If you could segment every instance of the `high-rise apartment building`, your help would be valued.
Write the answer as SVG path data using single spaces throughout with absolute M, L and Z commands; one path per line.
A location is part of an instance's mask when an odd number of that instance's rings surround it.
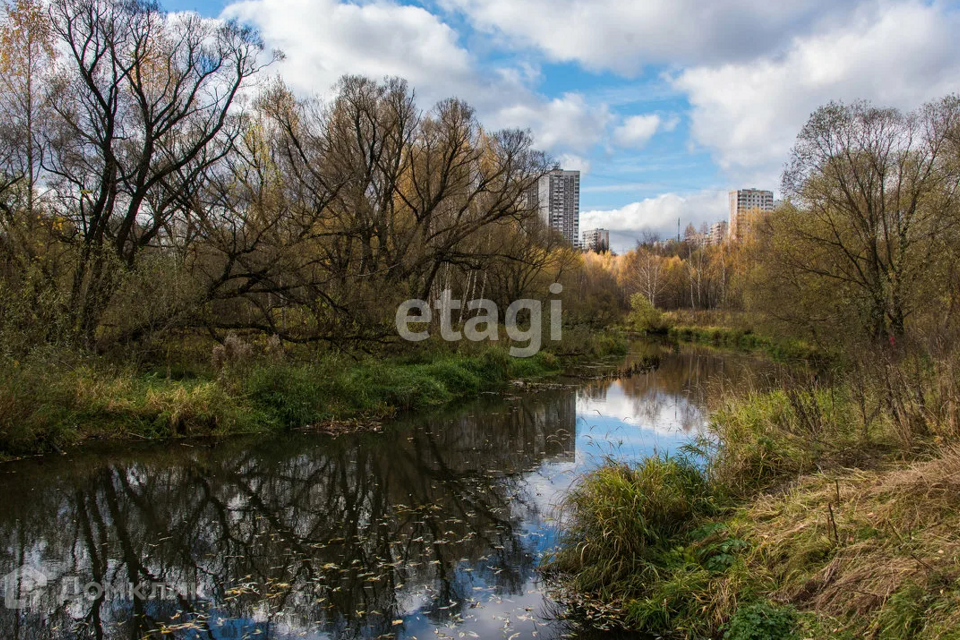
M 719 221 L 711 225 L 708 238 L 709 244 L 716 245 L 722 244 L 726 240 L 729 226 L 727 221 Z
M 750 217 L 758 211 L 767 212 L 774 210 L 774 200 L 772 191 L 752 189 L 729 191 L 729 236 L 731 240 L 741 239 L 747 235 L 751 222 Z
M 583 231 L 583 239 L 582 248 L 586 251 L 593 251 L 598 253 L 610 250 L 609 230 L 600 228 Z
M 535 189 L 536 204 L 542 218 L 546 224 L 560 232 L 563 237 L 574 246 L 580 247 L 579 229 L 580 171 L 566 171 L 557 169 L 549 172 L 540 179 Z

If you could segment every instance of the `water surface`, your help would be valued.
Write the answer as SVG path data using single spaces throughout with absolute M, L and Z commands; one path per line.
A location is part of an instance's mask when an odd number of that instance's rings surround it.
M 771 366 L 754 358 L 696 349 L 637 344 L 625 364 L 655 355 L 660 367 L 627 377 L 589 380 L 590 369 L 556 389 L 495 394 L 442 413 L 397 421 L 378 433 L 338 437 L 298 434 L 272 438 L 85 447 L 68 454 L 0 465 L 0 575 L 12 573 L 4 583 L 5 605 L 0 611 L 0 638 L 138 638 L 148 637 L 225 639 L 460 638 L 547 639 L 590 635 L 557 619 L 558 608 L 537 576 L 537 564 L 556 542 L 556 507 L 573 481 L 608 456 L 635 461 L 656 452 L 671 453 L 705 425 L 709 399 L 732 385 L 754 384 Z

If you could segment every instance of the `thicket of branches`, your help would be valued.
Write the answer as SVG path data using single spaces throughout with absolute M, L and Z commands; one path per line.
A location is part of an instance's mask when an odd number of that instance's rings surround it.
M 410 297 L 433 299 L 445 288 L 463 297 L 487 297 L 503 305 L 520 296 L 545 295 L 548 283 L 576 269 L 580 259 L 541 223 L 525 192 L 549 167 L 526 131 L 484 131 L 470 105 L 452 98 L 424 111 L 404 80 L 343 77 L 330 100 L 300 100 L 263 70 L 278 53 L 267 53 L 257 33 L 235 24 L 209 21 L 192 14 L 170 15 L 149 1 L 82 0 L 19 0 L 8 7 L 0 35 L 3 50 L 0 68 L 0 305 L 6 349 L 14 351 L 44 342 L 100 350 L 143 342 L 172 332 L 257 331 L 294 342 L 368 343 L 392 336 L 396 304 Z
M 0 31 L 0 327 L 10 354 L 41 344 L 63 344 L 97 350 L 147 344 L 170 333 L 223 335 L 230 330 L 259 332 L 296 343 L 369 344 L 394 338 L 393 312 L 405 298 L 435 299 L 448 288 L 456 298 L 490 298 L 503 308 L 519 297 L 542 297 L 556 279 L 566 284 L 566 319 L 616 320 L 632 295 L 640 292 L 657 308 L 746 310 L 823 341 L 853 335 L 878 344 L 955 327 L 960 304 L 958 184 L 960 175 L 960 100 L 949 97 L 909 113 L 857 103 L 819 108 L 800 133 L 782 184 L 787 205 L 757 220 L 749 237 L 737 243 L 705 245 L 691 228 L 684 242 L 645 242 L 623 256 L 581 256 L 543 226 L 526 192 L 550 165 L 525 131 L 485 131 L 467 103 L 450 98 L 424 111 L 403 80 L 345 77 L 326 101 L 299 99 L 264 70 L 279 53 L 265 52 L 257 33 L 234 24 L 166 13 L 150 1 L 19 0 L 8 7 Z

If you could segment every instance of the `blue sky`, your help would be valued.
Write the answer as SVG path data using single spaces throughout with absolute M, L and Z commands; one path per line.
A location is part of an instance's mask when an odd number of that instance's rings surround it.
M 601 226 L 611 229 L 614 249 L 629 248 L 642 233 L 675 234 L 678 219 L 698 225 L 725 218 L 726 190 L 745 187 L 778 189 L 780 173 L 798 131 L 814 108 L 831 100 L 867 100 L 908 110 L 960 88 L 960 20 L 956 1 L 886 0 L 550 0 L 236 0 L 168 0 L 166 9 L 237 19 L 260 29 L 269 47 L 283 49 L 286 59 L 270 68 L 302 95 L 324 95 L 342 73 L 403 76 L 414 86 L 424 109 L 443 97 L 458 96 L 474 105 L 486 127 L 528 127 L 539 145 L 565 166 L 582 170 L 581 228 Z

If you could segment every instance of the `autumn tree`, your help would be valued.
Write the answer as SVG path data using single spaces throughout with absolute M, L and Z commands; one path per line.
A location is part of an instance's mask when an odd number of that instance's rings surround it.
M 53 236 L 63 222 L 50 216 L 41 205 L 43 141 L 50 115 L 50 105 L 47 96 L 56 58 L 54 39 L 46 6 L 35 0 L 18 0 L 4 6 L 0 26 L 0 309 L 1 325 L 16 327 L 19 339 L 7 339 L 8 348 L 21 341 L 25 344 L 43 342 L 63 333 L 57 277 L 66 253 Z
M 48 105 L 46 98 L 46 83 L 50 76 L 55 58 L 54 37 L 45 5 L 37 0 L 17 0 L 5 6 L 5 14 L 0 26 L 0 109 L 0 124 L 2 128 L 4 180 L 9 184 L 22 181 L 21 196 L 22 204 L 7 207 L 22 208 L 26 215 L 32 217 L 35 213 L 34 203 L 40 170 L 42 148 L 41 133 Z M 6 191 L 1 184 L 0 190 Z
M 664 265 L 664 260 L 661 256 L 642 245 L 638 245 L 635 249 L 627 254 L 625 258 L 624 272 L 622 278 L 629 292 L 638 292 L 643 294 L 655 308 L 660 301 L 660 297 L 664 290 L 666 283 L 663 277 Z
M 937 264 L 948 254 L 943 247 L 958 222 L 956 210 L 959 174 L 948 143 L 960 122 L 960 102 L 954 96 L 909 113 L 877 108 L 861 101 L 850 105 L 832 103 L 815 111 L 800 133 L 783 177 L 783 191 L 792 201 L 769 226 L 772 237 L 765 247 L 772 266 L 766 270 L 772 284 L 782 284 L 782 291 L 794 290 L 798 306 L 810 292 L 846 317 L 852 317 L 873 340 L 899 339 L 905 334 L 907 321 L 919 306 L 932 299 L 929 275 L 937 271 Z
M 215 167 L 197 201 L 200 241 L 190 252 L 215 311 L 204 318 L 213 329 L 254 329 L 299 342 L 325 341 L 338 344 L 394 337 L 393 314 L 398 303 L 409 298 L 436 299 L 444 289 L 454 290 L 460 297 L 521 295 L 562 262 L 525 195 L 546 168 L 544 156 L 533 149 L 529 134 L 518 131 L 484 132 L 469 105 L 457 100 L 442 101 L 429 111 L 419 109 L 407 84 L 396 78 L 379 82 L 357 77 L 344 77 L 331 101 L 298 100 L 279 83 L 265 91 L 247 120 L 247 131 Z
M 52 29 L 66 51 L 65 70 L 58 80 L 51 103 L 56 114 L 46 143 L 50 151 L 44 161 L 59 212 L 72 223 L 65 238 L 80 250 L 69 296 L 77 338 L 91 346 L 102 315 L 124 269 L 132 269 L 145 249 L 161 245 L 165 236 L 174 233 L 174 223 L 189 216 L 190 196 L 202 188 L 205 171 L 228 153 L 241 130 L 242 111 L 236 97 L 260 68 L 258 56 L 263 47 L 255 32 L 232 24 L 204 20 L 195 14 L 169 15 L 149 1 L 55 0 L 51 4 Z

